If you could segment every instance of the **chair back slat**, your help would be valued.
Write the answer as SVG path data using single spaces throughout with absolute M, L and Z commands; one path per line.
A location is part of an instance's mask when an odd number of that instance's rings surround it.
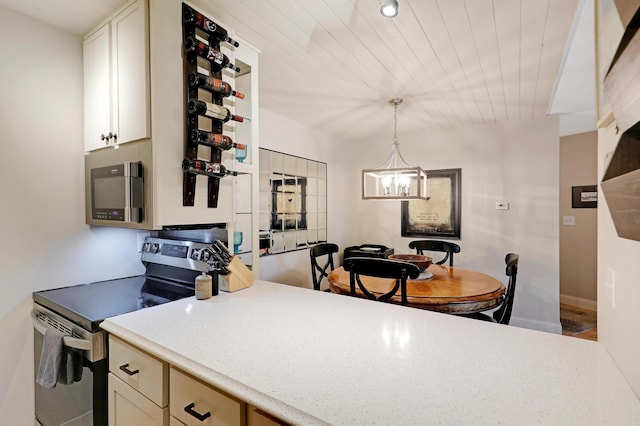
M 505 270 L 506 274 L 509 278 L 504 301 L 500 307 L 500 308 L 493 312 L 493 318 L 499 323 L 508 325 L 510 321 L 513 305 L 515 293 L 518 267 L 519 255 L 514 253 L 510 253 L 505 256 L 505 262 L 506 266 Z
M 415 249 L 417 254 L 423 255 L 424 251 L 441 252 L 445 253 L 444 257 L 438 261 L 434 261 L 435 264 L 442 265 L 449 260 L 449 266 L 453 266 L 453 257 L 454 253 L 459 253 L 461 249 L 459 245 L 451 242 L 438 240 L 416 240 L 409 243 L 409 248 Z
M 333 253 L 337 253 L 339 249 L 337 245 L 332 243 L 321 243 L 310 248 L 310 256 L 312 277 L 314 290 L 320 290 L 322 281 L 335 268 L 334 264 Z M 328 256 L 321 267 L 319 260 L 322 256 Z
M 418 277 L 420 273 L 420 268 L 410 263 L 385 259 L 358 257 L 352 257 L 344 260 L 344 269 L 350 272 L 350 294 L 356 297 L 356 285 L 367 298 L 378 301 L 387 302 L 400 291 L 401 305 L 407 305 L 406 283 L 409 278 L 414 279 Z M 368 289 L 360 276 L 370 276 L 374 277 L 394 279 L 394 285 L 390 290 L 380 295 L 374 293 Z

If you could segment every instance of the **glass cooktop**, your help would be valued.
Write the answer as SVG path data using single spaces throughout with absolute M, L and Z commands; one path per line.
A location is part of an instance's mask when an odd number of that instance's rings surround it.
M 184 285 L 145 276 L 130 277 L 41 291 L 33 293 L 33 301 L 63 316 L 89 331 L 99 331 L 99 323 L 106 318 L 191 296 L 195 294 L 193 286 Z

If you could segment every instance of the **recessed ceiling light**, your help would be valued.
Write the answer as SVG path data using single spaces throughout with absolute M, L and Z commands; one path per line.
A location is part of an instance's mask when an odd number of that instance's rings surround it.
M 380 11 L 383 16 L 391 18 L 396 16 L 398 12 L 398 4 L 397 0 L 385 0 L 385 4 L 381 7 Z

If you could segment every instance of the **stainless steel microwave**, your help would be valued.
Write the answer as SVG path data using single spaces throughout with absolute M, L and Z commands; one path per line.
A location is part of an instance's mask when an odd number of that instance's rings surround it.
M 151 161 L 150 141 L 141 141 L 124 144 L 114 149 L 110 147 L 85 154 L 86 224 L 147 229 L 151 229 L 150 177 Z

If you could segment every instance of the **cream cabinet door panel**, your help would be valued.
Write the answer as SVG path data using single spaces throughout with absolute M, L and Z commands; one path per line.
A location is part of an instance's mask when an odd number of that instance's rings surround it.
M 117 143 L 124 143 L 150 137 L 149 90 L 148 6 L 146 0 L 139 0 L 116 16 L 111 23 L 112 45 L 112 82 L 113 86 L 112 127 L 117 135 Z
M 108 392 L 109 426 L 165 426 L 169 424 L 169 412 L 167 407 L 163 409 L 159 407 L 112 374 L 110 372 L 108 380 L 108 384 L 109 388 Z
M 173 416 L 170 416 L 169 426 L 186 426 L 186 425 L 178 420 Z
M 111 130 L 111 114 L 110 55 L 110 26 L 107 24 L 83 41 L 84 69 L 84 131 L 85 151 L 90 151 L 107 146 L 107 142 L 101 139 L 102 135 L 107 135 Z

